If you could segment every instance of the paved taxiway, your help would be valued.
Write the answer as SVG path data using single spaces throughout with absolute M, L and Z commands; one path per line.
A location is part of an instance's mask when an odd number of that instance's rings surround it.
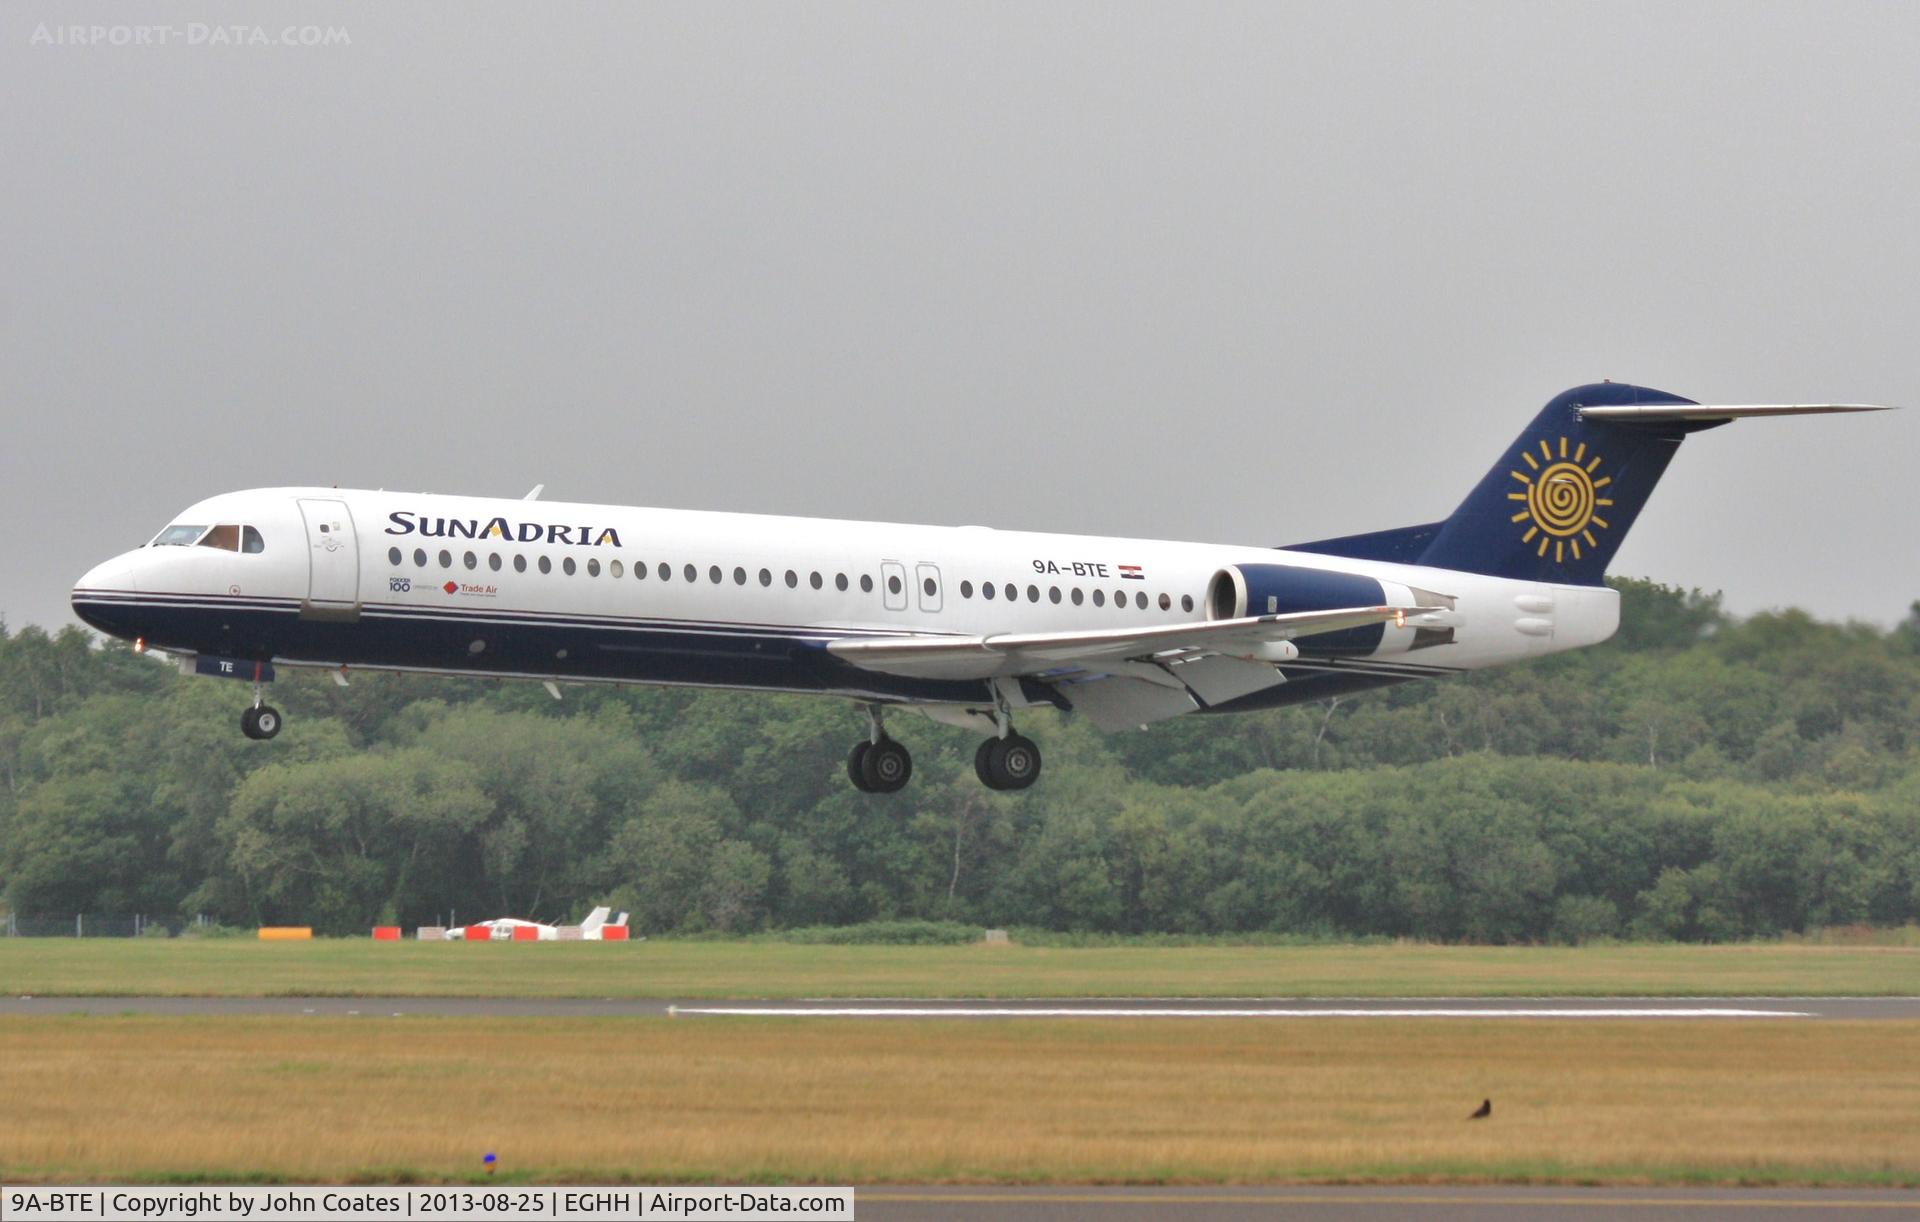
M 0 997 L 0 1015 L 73 1014 L 405 1016 L 500 1017 L 653 1017 L 708 1018 L 759 1014 L 873 1019 L 952 1018 L 1114 1018 L 1149 1017 L 1234 1019 L 1342 1017 L 1391 1018 L 1780 1019 L 1920 1020 L 1920 997 L 1726 997 L 1710 998 L 1632 997 L 1474 998 L 940 999 L 783 999 L 740 1001 L 604 998 L 293 997 L 8 997 Z
M 1362 1222 L 1410 1217 L 1457 1222 L 1489 1218 L 1504 1222 L 1574 1218 L 1584 1222 L 1747 1219 L 1788 1220 L 1883 1217 L 1920 1217 L 1920 1192 L 1881 1190 L 1421 1186 L 1399 1187 L 1054 1187 L 878 1186 L 858 1189 L 856 1201 L 860 1218 L 888 1222 L 953 1222 L 981 1218 L 994 1222 L 1078 1222 L 1083 1219 L 1179 1217 L 1218 1222 L 1284 1218 L 1297 1222 Z

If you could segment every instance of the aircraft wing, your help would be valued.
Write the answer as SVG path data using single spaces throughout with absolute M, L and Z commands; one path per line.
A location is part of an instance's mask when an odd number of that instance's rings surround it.
M 884 640 L 856 639 L 829 641 L 827 650 L 850 664 L 881 673 L 927 679 L 1029 678 L 1054 685 L 1073 707 L 1107 730 L 1169 718 L 1286 681 L 1274 664 L 1298 657 L 1293 639 L 1391 621 L 1404 627 L 1406 617 L 1439 608 L 1372 606 L 1143 627 L 1055 633 L 1017 633 L 970 636 L 923 635 Z

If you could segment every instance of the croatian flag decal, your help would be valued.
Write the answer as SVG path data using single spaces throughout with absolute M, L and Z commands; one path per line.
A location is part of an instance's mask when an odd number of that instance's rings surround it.
M 1144 580 L 1144 574 L 1141 566 L 1133 565 L 1118 565 L 1117 568 L 1120 576 L 1125 579 Z

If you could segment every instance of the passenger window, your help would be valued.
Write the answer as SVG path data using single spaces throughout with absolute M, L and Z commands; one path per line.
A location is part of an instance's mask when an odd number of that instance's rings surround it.
M 715 584 L 720 584 L 723 579 L 723 573 L 719 566 L 710 566 L 709 573 L 710 581 Z
M 499 553 L 490 553 L 488 557 L 488 562 L 490 570 L 496 572 L 500 571 L 502 567 L 502 559 Z
M 1104 605 L 1105 599 L 1104 591 L 1097 588 L 1092 591 L 1092 602 L 1095 607 L 1100 607 Z
M 797 574 L 792 570 L 786 570 L 784 577 L 785 583 L 789 589 L 796 588 L 798 583 Z
M 849 583 L 845 573 L 835 575 L 835 584 L 838 591 L 844 592 L 848 590 Z
M 963 599 L 971 599 L 973 592 L 973 588 L 970 580 L 963 580 L 960 585 L 960 592 Z
M 734 583 L 738 586 L 745 586 L 747 579 L 747 575 L 746 570 L 742 567 L 736 566 L 733 572 Z
M 759 583 L 764 587 L 769 587 L 772 582 L 772 575 L 769 569 L 763 568 L 759 570 L 758 577 Z
M 393 566 L 398 566 L 402 563 L 403 555 L 399 548 L 394 547 L 389 549 L 389 563 Z
M 1049 598 L 1051 603 L 1055 604 L 1059 604 L 1062 598 L 1062 594 L 1061 590 L 1057 585 L 1049 588 Z
M 438 554 L 439 565 L 444 569 L 452 567 L 452 557 L 449 551 L 442 549 Z
M 1171 606 L 1171 600 L 1169 594 L 1163 593 L 1158 596 L 1158 605 L 1160 610 L 1165 611 L 1170 610 Z
M 873 589 L 873 581 L 870 575 L 863 574 L 860 579 L 861 588 L 864 593 L 871 593 Z
M 986 600 L 991 601 L 996 597 L 996 587 L 991 583 L 983 583 L 981 590 L 982 597 Z
M 428 561 L 424 549 L 415 549 L 413 556 L 414 561 L 417 567 L 422 568 L 426 568 Z
M 518 573 L 525 573 L 527 566 L 524 554 L 515 554 L 513 561 L 514 570 Z
M 243 531 L 243 538 L 242 551 L 248 554 L 258 554 L 264 552 L 264 541 L 259 531 L 251 526 L 244 526 Z
M 816 571 L 811 573 L 809 581 L 811 586 L 814 590 L 820 590 L 823 585 L 822 575 Z
M 609 563 L 609 572 L 610 576 L 616 579 L 620 578 L 624 576 L 624 566 L 621 560 L 615 559 Z
M 672 571 L 670 565 L 662 561 L 658 566 L 657 571 L 659 579 L 664 582 L 671 579 Z
M 543 555 L 538 558 L 537 564 L 539 571 L 544 575 L 550 574 L 552 570 L 551 562 L 549 557 Z
M 683 575 L 685 580 L 690 583 L 697 582 L 698 572 L 695 565 L 688 563 L 683 566 Z
M 1030 602 L 1038 603 L 1040 595 L 1037 587 L 1030 584 L 1027 588 L 1027 595 Z
M 1084 598 L 1083 592 L 1080 588 L 1076 587 L 1070 591 L 1071 602 L 1076 606 L 1082 605 Z
M 576 572 L 576 565 L 574 560 L 571 556 L 563 558 L 562 565 L 563 573 L 568 576 L 573 576 Z
M 1181 605 L 1183 612 L 1191 613 L 1194 608 L 1194 601 L 1190 595 L 1183 595 L 1181 599 Z
M 587 572 L 590 577 L 597 577 L 600 573 L 600 565 L 597 558 L 590 558 L 587 562 Z
M 900 577 L 896 576 L 889 576 L 887 580 L 887 586 L 889 593 L 897 595 L 901 593 L 903 587 Z
M 1114 601 L 1117 608 L 1124 609 L 1127 607 L 1128 601 L 1127 593 L 1123 590 L 1116 590 L 1114 597 Z
M 1144 610 L 1148 608 L 1149 604 L 1148 597 L 1143 590 L 1135 593 L 1135 604 L 1138 609 Z
M 1018 597 L 1018 591 L 1016 586 L 1012 583 L 1006 583 L 1003 590 L 1006 600 L 1011 601 L 1017 601 Z
M 215 525 L 199 541 L 198 546 L 214 548 L 235 552 L 239 551 L 240 528 L 236 525 Z
M 464 565 L 469 570 L 473 570 L 477 568 L 477 558 L 474 552 L 469 551 L 464 554 Z

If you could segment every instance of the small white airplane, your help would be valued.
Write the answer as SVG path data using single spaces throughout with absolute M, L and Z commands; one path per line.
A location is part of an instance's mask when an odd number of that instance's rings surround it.
M 178 656 L 183 670 L 253 683 L 240 728 L 256 740 L 279 734 L 282 716 L 262 699 L 277 665 L 326 668 L 343 684 L 350 668 L 531 679 L 559 698 L 561 682 L 641 683 L 828 694 L 863 705 L 868 725 L 846 761 L 850 781 L 863 792 L 895 792 L 909 781 L 912 757 L 883 725 L 886 710 L 911 710 L 983 733 L 975 770 L 988 787 L 1021 790 L 1040 774 L 1040 750 L 1012 726 L 1016 710 L 1045 706 L 1073 712 L 1112 732 L 1186 714 L 1262 709 L 1491 666 L 1602 642 L 1618 627 L 1619 597 L 1602 583 L 1606 567 L 1685 436 L 1741 418 L 1884 410 L 1863 404 L 1705 405 L 1649 388 L 1600 382 L 1554 397 L 1448 518 L 1419 525 L 1273 548 L 541 502 L 390 492 L 287 487 L 226 493 L 190 506 L 149 543 L 92 568 L 71 593 L 76 614 L 100 631 Z
M 509 941 L 513 939 L 515 929 L 527 928 L 537 931 L 536 941 L 555 941 L 560 939 L 559 926 L 515 918 L 505 917 L 447 929 L 444 936 L 446 940 L 466 940 L 468 929 L 483 927 L 489 930 L 488 941 Z M 603 930 L 607 927 L 625 927 L 629 918 L 626 912 L 620 912 L 616 918 L 609 920 L 611 909 L 607 907 L 595 907 L 580 925 L 582 940 L 603 940 Z

